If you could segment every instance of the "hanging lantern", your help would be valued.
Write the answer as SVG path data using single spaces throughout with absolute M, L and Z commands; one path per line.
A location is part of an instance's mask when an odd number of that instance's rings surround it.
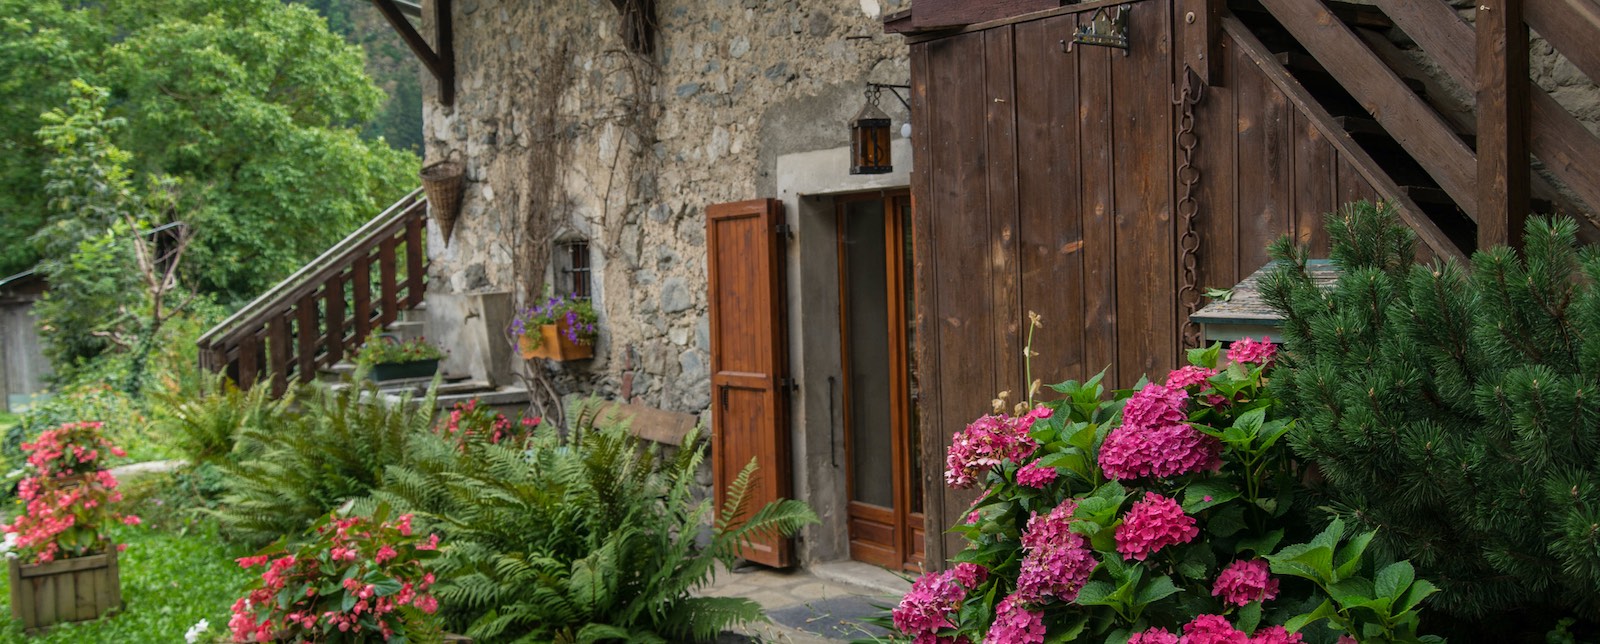
M 880 174 L 892 172 L 890 145 L 890 119 L 878 106 L 879 89 L 875 86 L 869 88 L 866 94 L 867 103 L 850 122 L 851 132 L 851 174 Z

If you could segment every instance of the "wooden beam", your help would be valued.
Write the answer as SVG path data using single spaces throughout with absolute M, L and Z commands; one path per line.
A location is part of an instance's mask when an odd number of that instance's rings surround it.
M 1600 5 L 1593 0 L 1527 0 L 1524 10 L 1527 25 L 1544 37 L 1558 52 L 1566 57 L 1594 82 L 1600 83 L 1600 46 L 1595 45 L 1595 36 L 1600 33 Z M 1479 3 L 1491 6 L 1495 3 Z M 1478 13 L 1481 20 L 1484 12 Z
M 414 54 L 439 84 L 441 104 L 453 105 L 455 96 L 454 61 L 450 0 L 435 0 L 435 32 L 439 47 L 437 53 L 405 17 L 405 11 L 392 0 L 371 0 L 375 6 L 401 37 Z
M 1529 75 L 1528 27 L 1523 20 L 1523 0 L 1480 0 L 1476 25 L 1477 172 L 1478 246 L 1481 250 L 1504 245 L 1519 246 L 1525 221 L 1528 214 L 1531 168 L 1528 149 Z
M 1263 4 L 1324 67 L 1365 107 L 1440 186 L 1453 196 L 1461 210 L 1475 221 L 1478 217 L 1475 195 L 1476 163 L 1473 152 L 1451 130 L 1448 125 L 1319 0 L 1261 0 Z
M 969 0 L 918 0 L 911 13 L 911 23 L 915 31 L 963 26 L 993 20 L 1008 18 L 1038 11 L 1056 8 L 1062 5 L 1062 0 L 990 0 L 983 2 L 973 2 Z
M 1179 28 L 1182 33 L 1182 63 L 1193 69 L 1207 86 L 1215 86 L 1221 82 L 1219 46 L 1221 29 L 1221 10 L 1224 3 L 1220 0 L 1179 0 L 1178 7 Z
M 1600 165 L 1593 161 L 1600 158 L 1600 140 L 1554 99 L 1537 86 L 1530 86 L 1530 150 L 1552 174 L 1558 178 L 1594 212 L 1600 211 Z M 1419 2 L 1411 0 L 1375 0 L 1378 4 L 1412 40 L 1418 44 L 1460 87 L 1475 87 L 1476 70 L 1473 28 L 1460 18 L 1450 6 L 1442 2 Z M 1525 13 L 1531 14 L 1536 1 L 1525 6 Z

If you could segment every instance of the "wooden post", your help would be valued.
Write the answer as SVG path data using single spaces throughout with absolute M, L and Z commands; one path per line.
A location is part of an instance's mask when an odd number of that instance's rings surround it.
M 381 302 L 380 327 L 387 326 L 398 318 L 399 303 L 398 299 L 397 266 L 396 250 L 397 242 L 396 237 L 390 236 L 384 238 L 379 245 L 379 271 L 380 275 L 379 296 Z
M 338 363 L 344 357 L 345 313 L 344 286 L 343 272 L 333 276 L 323 288 L 326 334 L 327 360 L 330 365 Z
M 1520 246 L 1525 221 L 1528 213 L 1531 173 L 1529 158 L 1529 56 L 1528 29 L 1523 17 L 1522 0 L 1481 0 L 1476 23 L 1477 67 L 1476 87 L 1477 109 L 1477 156 L 1478 248 L 1483 249 L 1503 245 Z
M 423 243 L 423 232 L 424 219 L 418 216 L 408 218 L 405 230 L 406 278 L 406 308 L 413 308 L 423 303 L 425 270 L 424 265 L 425 249 Z
M 268 368 L 273 395 L 280 396 L 287 390 L 287 377 L 289 354 L 288 311 L 276 313 L 269 319 L 267 327 L 268 331 L 267 336 Z
M 238 373 L 236 384 L 241 389 L 248 389 L 254 386 L 258 378 L 259 370 L 260 340 L 254 330 L 243 338 L 238 347 L 237 367 Z
M 311 381 L 316 376 L 317 367 L 315 359 L 319 342 L 320 331 L 318 321 L 317 301 L 313 294 L 307 294 L 301 298 L 296 307 L 296 345 L 298 378 L 303 383 Z
M 1179 0 L 1178 11 L 1179 29 L 1182 34 L 1182 64 L 1192 68 L 1206 85 L 1215 86 L 1221 82 L 1219 46 L 1221 30 L 1221 0 Z

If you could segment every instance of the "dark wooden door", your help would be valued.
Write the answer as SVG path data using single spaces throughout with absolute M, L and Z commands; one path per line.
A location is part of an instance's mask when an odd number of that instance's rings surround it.
M 759 464 L 740 511 L 747 517 L 771 501 L 790 496 L 790 475 L 788 397 L 784 389 L 788 377 L 783 245 L 778 226 L 783 223 L 782 203 L 772 198 L 709 206 L 707 224 L 707 253 L 711 342 L 713 461 L 717 508 L 724 507 L 727 486 L 753 458 Z M 793 564 L 790 540 L 773 536 L 756 541 L 740 552 L 743 559 L 782 568 Z

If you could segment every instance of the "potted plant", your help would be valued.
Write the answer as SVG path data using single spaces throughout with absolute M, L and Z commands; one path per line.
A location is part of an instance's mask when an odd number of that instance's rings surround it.
M 122 499 L 116 478 L 100 467 L 103 455 L 126 455 L 100 434 L 101 422 L 78 422 L 43 431 L 37 440 L 21 445 L 28 454 L 26 468 L 30 473 L 18 484 L 18 497 L 25 510 L 5 526 L 12 613 L 22 621 L 26 633 L 35 634 L 56 623 L 92 620 L 121 608 L 121 598 L 117 554 L 123 546 L 113 544 L 106 531 L 113 520 L 137 526 L 139 517 L 117 513 L 112 506 Z
M 593 357 L 593 343 L 597 335 L 596 325 L 598 317 L 589 299 L 557 295 L 518 313 L 511 324 L 510 331 L 517 340 L 520 353 L 524 359 L 544 358 L 559 361 L 579 360 Z
M 422 338 L 402 342 L 390 336 L 375 336 L 362 345 L 357 354 L 357 364 L 370 367 L 369 376 L 373 381 L 383 381 L 412 378 L 430 378 L 437 372 L 439 360 L 446 356 L 444 352 Z
M 388 506 L 380 506 L 371 518 L 327 515 L 313 527 L 305 543 L 291 549 L 284 538 L 253 556 L 236 560 L 242 568 L 263 567 L 263 573 L 233 605 L 229 628 L 234 642 L 305 641 L 325 642 L 366 641 L 427 642 L 445 639 L 437 619 L 438 600 L 432 593 L 436 578 L 429 563 L 437 553 L 439 535 L 423 536 L 412 529 L 412 515 L 405 514 L 390 520 Z
M 456 442 L 464 452 L 471 442 L 485 442 L 498 445 L 503 443 L 520 448 L 526 443 L 541 422 L 541 417 L 518 415 L 514 420 L 488 405 L 481 405 L 477 397 L 467 401 L 456 403 L 446 417 L 432 429 L 435 434 Z

